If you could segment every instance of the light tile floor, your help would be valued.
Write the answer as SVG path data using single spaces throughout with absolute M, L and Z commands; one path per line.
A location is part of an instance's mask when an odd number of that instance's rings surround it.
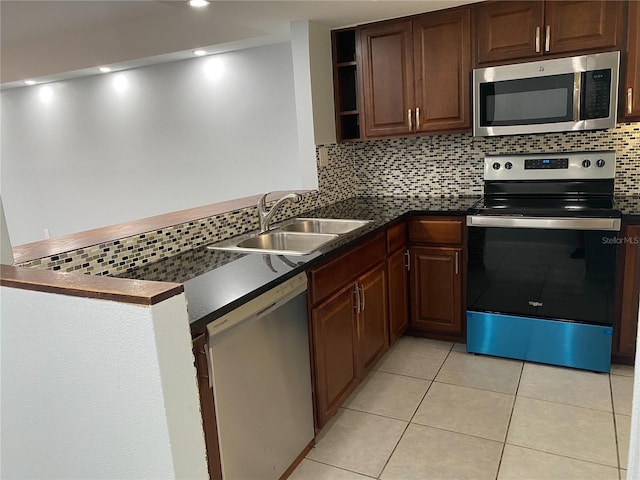
M 505 359 L 467 354 L 463 345 L 403 336 L 384 356 L 319 434 L 316 445 L 289 478 L 293 480 L 419 480 L 432 479 L 455 480 L 590 480 L 625 479 L 628 453 L 633 373 L 633 367 L 614 365 L 608 375 Z

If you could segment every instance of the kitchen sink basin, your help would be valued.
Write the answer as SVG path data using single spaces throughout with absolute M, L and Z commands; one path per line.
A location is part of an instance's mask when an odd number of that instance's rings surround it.
M 242 248 L 260 251 L 265 251 L 270 253 L 295 254 L 302 255 L 311 253 L 321 246 L 337 238 L 338 234 L 325 234 L 307 233 L 276 231 L 271 231 L 260 234 L 239 242 L 237 246 Z
M 296 218 L 283 224 L 279 229 L 282 231 L 330 234 L 343 234 L 351 232 L 368 224 L 371 221 L 367 220 L 335 219 L 309 218 Z
M 269 231 L 262 233 L 253 232 L 219 242 L 208 246 L 209 249 L 239 252 L 244 253 L 260 253 L 280 255 L 307 255 L 314 252 L 326 244 L 335 240 L 341 236 L 354 231 L 364 226 L 371 221 L 364 220 L 296 218 L 285 222 Z

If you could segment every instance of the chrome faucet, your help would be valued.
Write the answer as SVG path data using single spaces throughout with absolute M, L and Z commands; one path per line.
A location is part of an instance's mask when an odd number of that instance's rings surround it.
M 299 202 L 302 198 L 300 194 L 296 193 L 292 193 L 285 195 L 277 200 L 270 210 L 267 210 L 266 203 L 266 198 L 270 192 L 263 195 L 257 204 L 260 226 L 260 234 L 269 230 L 269 225 L 273 217 L 280 206 L 287 201 L 291 201 L 295 203 Z

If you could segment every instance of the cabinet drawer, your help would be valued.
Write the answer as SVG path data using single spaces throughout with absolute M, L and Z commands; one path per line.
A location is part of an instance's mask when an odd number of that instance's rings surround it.
M 376 264 L 385 260 L 385 234 L 381 232 L 371 239 L 360 245 L 355 247 L 348 252 L 309 272 L 310 286 L 309 291 L 312 305 L 345 285 Z
M 391 253 L 398 249 L 405 247 L 406 243 L 406 222 L 402 222 L 389 228 L 386 232 L 386 237 L 387 253 Z
M 450 217 L 439 217 L 421 218 L 420 217 L 409 220 L 409 242 L 433 244 L 454 244 L 459 245 L 463 243 L 464 222 L 462 218 Z

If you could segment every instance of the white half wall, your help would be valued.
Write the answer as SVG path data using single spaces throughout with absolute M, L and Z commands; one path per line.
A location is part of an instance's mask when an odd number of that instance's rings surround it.
M 184 293 L 151 307 L 2 287 L 0 291 L 1 299 L 1 395 L 0 478 L 76 479 L 208 478 L 205 449 Z
M 316 154 L 316 146 L 336 142 L 333 94 L 333 84 L 331 50 L 331 35 L 328 26 L 306 20 L 290 23 L 297 119 L 298 125 L 299 149 L 302 168 L 303 183 L 311 189 L 317 188 Z
M 217 202 L 271 191 L 317 188 L 315 153 L 304 166 L 300 159 L 291 43 L 277 44 L 105 74 L 3 91 L 1 95 L 1 188 L 8 227 L 13 246 L 42 240 L 45 227 L 54 237 Z

